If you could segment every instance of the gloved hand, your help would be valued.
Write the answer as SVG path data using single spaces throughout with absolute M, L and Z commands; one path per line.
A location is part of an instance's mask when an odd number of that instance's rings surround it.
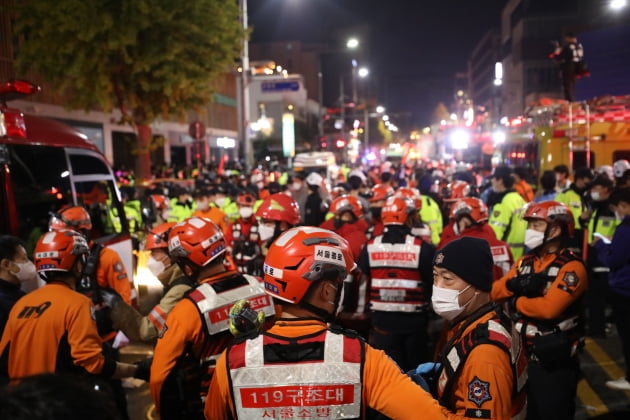
M 412 380 L 426 391 L 431 393 L 434 384 L 437 378 L 435 377 L 441 368 L 441 364 L 439 363 L 428 362 L 420 364 L 415 370 L 411 370 L 406 373 Z
M 547 279 L 546 276 L 539 274 L 529 274 L 527 275 L 519 275 L 507 281 L 506 287 L 517 296 L 523 296 L 531 298 L 542 296 Z
M 153 359 L 152 357 L 134 362 L 134 364 L 137 368 L 135 373 L 134 378 L 140 379 L 148 382 L 150 378 L 150 370 Z
M 123 301 L 121 297 L 114 289 L 108 288 L 100 288 L 99 292 L 102 302 L 102 303 L 111 308 L 113 308 L 117 304 Z
M 265 314 L 261 311 L 258 312 L 252 309 L 248 300 L 242 299 L 234 304 L 229 313 L 229 331 L 235 336 L 239 336 L 241 335 L 260 331 L 265 321 Z

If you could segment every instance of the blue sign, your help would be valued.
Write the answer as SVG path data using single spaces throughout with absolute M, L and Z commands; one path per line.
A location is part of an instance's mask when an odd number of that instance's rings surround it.
M 269 81 L 261 83 L 261 88 L 262 92 L 266 92 L 268 93 L 272 92 L 293 91 L 298 91 L 300 87 L 299 81 L 288 81 L 282 80 L 284 81 Z

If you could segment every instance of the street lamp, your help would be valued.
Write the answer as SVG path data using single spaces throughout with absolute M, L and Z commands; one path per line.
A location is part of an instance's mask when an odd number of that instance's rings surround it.
M 355 49 L 358 48 L 359 44 L 359 40 L 358 39 L 353 37 L 353 38 L 348 39 L 346 44 L 347 48 L 351 49 Z
M 379 105 L 380 106 L 377 106 L 375 110 L 376 110 L 377 113 L 381 114 L 385 112 L 385 108 L 383 106 Z
M 362 67 L 363 68 L 359 68 L 358 72 L 358 76 L 362 78 L 364 78 L 368 76 L 369 74 L 369 69 Z
M 627 6 L 627 1 L 625 0 L 611 0 L 609 4 L 610 9 L 617 11 L 622 9 Z

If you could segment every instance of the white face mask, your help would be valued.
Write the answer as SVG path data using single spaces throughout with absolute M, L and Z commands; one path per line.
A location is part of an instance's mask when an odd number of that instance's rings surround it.
M 261 241 L 266 241 L 273 237 L 273 236 L 275 232 L 275 225 L 261 224 L 259 226 L 259 234 Z
M 461 307 L 459 303 L 459 295 L 463 293 L 471 287 L 470 284 L 461 291 L 443 288 L 433 285 L 432 302 L 433 309 L 437 315 L 449 321 L 451 321 L 461 314 L 465 308 L 470 302 L 472 299 Z
M 225 197 L 220 197 L 222 198 L 218 198 L 215 200 L 215 204 L 219 207 L 222 207 L 224 205 L 225 201 Z
M 262 182 L 258 182 L 257 181 L 256 186 L 259 190 L 262 190 L 264 187 L 264 183 Z
M 343 304 L 345 296 L 345 284 L 341 283 L 339 287 L 341 287 L 340 297 L 338 303 L 335 313 L 335 317 L 336 317 L 342 312 L 344 307 Z M 335 303 L 336 302 L 331 302 L 329 301 L 330 304 L 334 305 Z M 335 288 L 335 291 L 339 289 L 335 287 L 331 285 L 331 286 Z
M 615 216 L 617 220 L 618 221 L 622 221 L 624 217 L 621 213 L 618 212 L 620 211 L 615 211 Z
M 164 211 L 163 211 L 161 216 L 164 221 L 167 221 L 171 215 L 170 210 L 166 210 Z
M 13 273 L 18 279 L 21 282 L 37 281 L 38 276 L 37 273 L 36 268 L 33 262 L 29 260 L 20 263 L 14 262 L 19 268 L 18 272 Z
M 525 233 L 524 245 L 531 250 L 543 245 L 545 233 L 544 232 L 540 232 L 536 230 L 528 228 Z
M 196 204 L 198 210 L 204 211 L 208 210 L 209 206 L 209 203 L 206 201 L 201 202 L 197 201 Z
M 246 219 L 252 216 L 253 212 L 253 208 L 251 207 L 241 207 L 240 209 L 239 207 L 239 212 L 240 216 L 244 219 Z
M 291 185 L 291 189 L 294 191 L 299 191 L 302 187 L 302 183 L 298 182 L 293 182 Z
M 163 272 L 166 268 L 166 267 L 162 261 L 156 259 L 152 256 L 150 256 L 147 262 L 147 267 L 151 272 L 156 277 Z
M 596 191 L 591 191 L 590 196 L 591 194 L 591 199 L 594 201 L 601 201 L 602 199 L 600 193 Z

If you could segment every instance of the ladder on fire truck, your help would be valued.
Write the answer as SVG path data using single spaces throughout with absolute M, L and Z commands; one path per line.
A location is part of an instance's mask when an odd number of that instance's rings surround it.
M 588 101 L 576 102 L 569 102 L 562 100 L 541 99 L 540 103 L 526 110 L 526 114 L 534 124 L 544 124 L 551 127 L 563 125 L 568 125 L 566 132 L 569 142 L 569 155 L 571 167 L 573 167 L 573 156 L 575 149 L 575 142 L 584 141 L 586 164 L 590 168 L 590 146 L 591 136 L 590 127 L 593 122 L 630 122 L 630 95 L 624 96 L 608 96 L 598 97 Z M 585 126 L 585 134 L 583 138 L 578 138 L 578 126 Z

